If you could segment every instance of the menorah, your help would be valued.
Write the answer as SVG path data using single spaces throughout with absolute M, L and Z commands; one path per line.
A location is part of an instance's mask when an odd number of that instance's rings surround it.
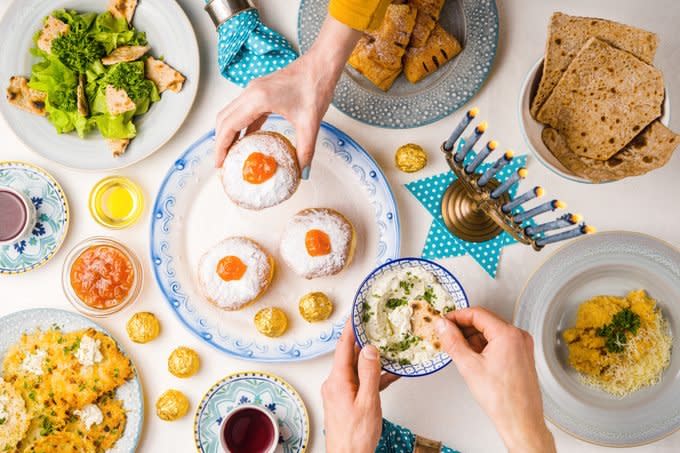
M 525 179 L 528 173 L 526 168 L 520 168 L 502 183 L 495 178 L 496 174 L 513 160 L 515 154 L 509 149 L 483 172 L 476 172 L 485 161 L 499 146 L 495 140 L 488 141 L 485 147 L 471 158 L 466 159 L 488 127 L 486 122 L 480 123 L 455 153 L 454 145 L 478 113 L 478 108 L 472 108 L 464 117 L 441 147 L 449 166 L 457 178 L 446 190 L 442 199 L 442 216 L 449 231 L 461 239 L 471 242 L 487 242 L 505 231 L 519 242 L 532 246 L 535 250 L 540 251 L 545 245 L 596 232 L 594 227 L 586 225 L 580 215 L 568 213 L 546 223 L 528 226 L 522 224 L 540 214 L 566 208 L 566 204 L 559 200 L 552 200 L 538 205 L 532 208 L 518 211 L 519 207 L 532 200 L 543 196 L 545 191 L 539 185 L 512 199 L 509 193 L 511 187 Z

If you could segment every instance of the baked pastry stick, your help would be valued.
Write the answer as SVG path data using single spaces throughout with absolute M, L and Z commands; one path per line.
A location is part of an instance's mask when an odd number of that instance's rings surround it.
M 440 67 L 460 53 L 462 48 L 457 39 L 450 34 L 439 25 L 436 25 L 425 46 L 409 48 L 404 59 L 404 72 L 407 79 L 412 83 L 416 83 L 435 71 Z

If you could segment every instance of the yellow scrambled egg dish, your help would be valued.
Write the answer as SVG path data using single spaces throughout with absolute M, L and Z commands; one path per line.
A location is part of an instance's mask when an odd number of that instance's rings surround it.
M 653 299 L 643 290 L 635 290 L 624 297 L 608 296 L 597 296 L 581 304 L 578 309 L 575 326 L 564 331 L 562 336 L 568 347 L 570 365 L 580 373 L 586 383 L 618 396 L 624 396 L 646 386 L 655 384 L 670 361 L 672 339 L 669 332 L 668 325 Z M 615 315 L 626 308 L 639 317 L 639 327 L 635 333 L 629 331 L 625 333 L 627 340 L 621 352 L 611 352 L 606 346 L 606 337 L 597 334 L 599 329 L 611 324 Z
M 111 448 L 123 434 L 127 418 L 121 401 L 115 398 L 115 390 L 132 377 L 134 372 L 131 362 L 118 348 L 114 340 L 107 335 L 94 329 L 86 329 L 65 333 L 59 328 L 23 335 L 20 341 L 9 349 L 2 364 L 2 378 L 14 388 L 24 400 L 30 422 L 28 428 L 16 448 L 7 450 L 15 452 L 57 453 L 73 451 L 99 453 Z M 77 356 L 81 341 L 85 335 L 98 342 L 101 358 L 95 364 L 82 365 Z M 76 412 L 91 404 L 95 404 L 102 413 L 102 422 L 93 424 L 88 429 Z M 37 352 L 44 358 L 37 363 L 41 372 L 37 374 L 26 369 L 25 361 L 28 356 Z

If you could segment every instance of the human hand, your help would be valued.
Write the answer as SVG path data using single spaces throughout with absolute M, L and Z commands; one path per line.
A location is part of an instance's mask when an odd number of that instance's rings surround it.
M 317 39 L 310 50 L 285 68 L 258 79 L 253 80 L 241 94 L 218 114 L 216 128 L 216 168 L 221 166 L 231 146 L 243 129 L 248 133 L 259 129 L 265 121 L 268 114 L 272 112 L 280 114 L 292 124 L 296 132 L 296 145 L 299 164 L 305 179 L 308 174 L 314 151 L 320 123 L 332 100 L 333 92 L 347 59 L 361 34 L 330 17 L 325 21 Z
M 453 311 L 438 321 L 437 327 L 444 350 L 449 354 L 476 400 L 494 423 L 506 446 L 510 452 L 529 452 L 544 453 L 555 452 L 554 440 L 544 421 L 542 402 L 534 360 L 532 337 L 526 332 L 507 323 L 485 309 L 476 307 Z
M 355 342 L 354 333 L 349 319 L 336 346 L 332 371 L 321 389 L 324 411 L 324 424 L 327 453 L 374 453 L 380 438 L 382 429 L 382 412 L 379 392 L 386 388 L 399 377 L 388 373 L 381 374 L 380 356 L 378 349 L 371 345 L 365 346 L 361 351 Z

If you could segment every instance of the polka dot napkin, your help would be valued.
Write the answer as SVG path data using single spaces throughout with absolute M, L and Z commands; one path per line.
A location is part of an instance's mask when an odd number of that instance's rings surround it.
M 502 248 L 517 242 L 508 233 L 504 232 L 492 240 L 481 243 L 468 242 L 453 235 L 446 227 L 441 212 L 441 201 L 444 193 L 448 187 L 457 178 L 452 171 L 443 173 L 409 183 L 404 186 L 415 196 L 434 218 L 424 245 L 422 253 L 423 258 L 434 259 L 470 255 L 491 277 L 495 278 Z M 515 158 L 497 174 L 496 178 L 502 181 L 509 177 L 518 169 L 526 165 L 527 156 L 520 156 Z M 488 158 L 489 163 L 480 166 L 477 172 L 482 174 L 493 162 L 495 158 Z M 465 163 L 471 161 L 476 154 L 472 151 L 466 156 Z M 513 198 L 516 194 L 518 185 L 514 184 L 509 193 Z M 459 149 L 465 142 L 461 138 L 458 144 Z M 515 212 L 521 212 L 521 207 Z M 534 222 L 527 222 L 528 225 Z
M 383 427 L 380 441 L 374 453 L 412 453 L 414 449 L 414 445 L 416 437 L 410 430 L 383 419 Z M 442 446 L 441 453 L 459 453 L 446 446 Z
M 247 85 L 250 80 L 268 74 L 284 67 L 297 58 L 298 54 L 284 37 L 263 24 L 256 9 L 248 9 L 234 16 L 221 25 L 218 30 L 218 62 L 220 70 L 223 76 L 232 82 L 242 87 Z

